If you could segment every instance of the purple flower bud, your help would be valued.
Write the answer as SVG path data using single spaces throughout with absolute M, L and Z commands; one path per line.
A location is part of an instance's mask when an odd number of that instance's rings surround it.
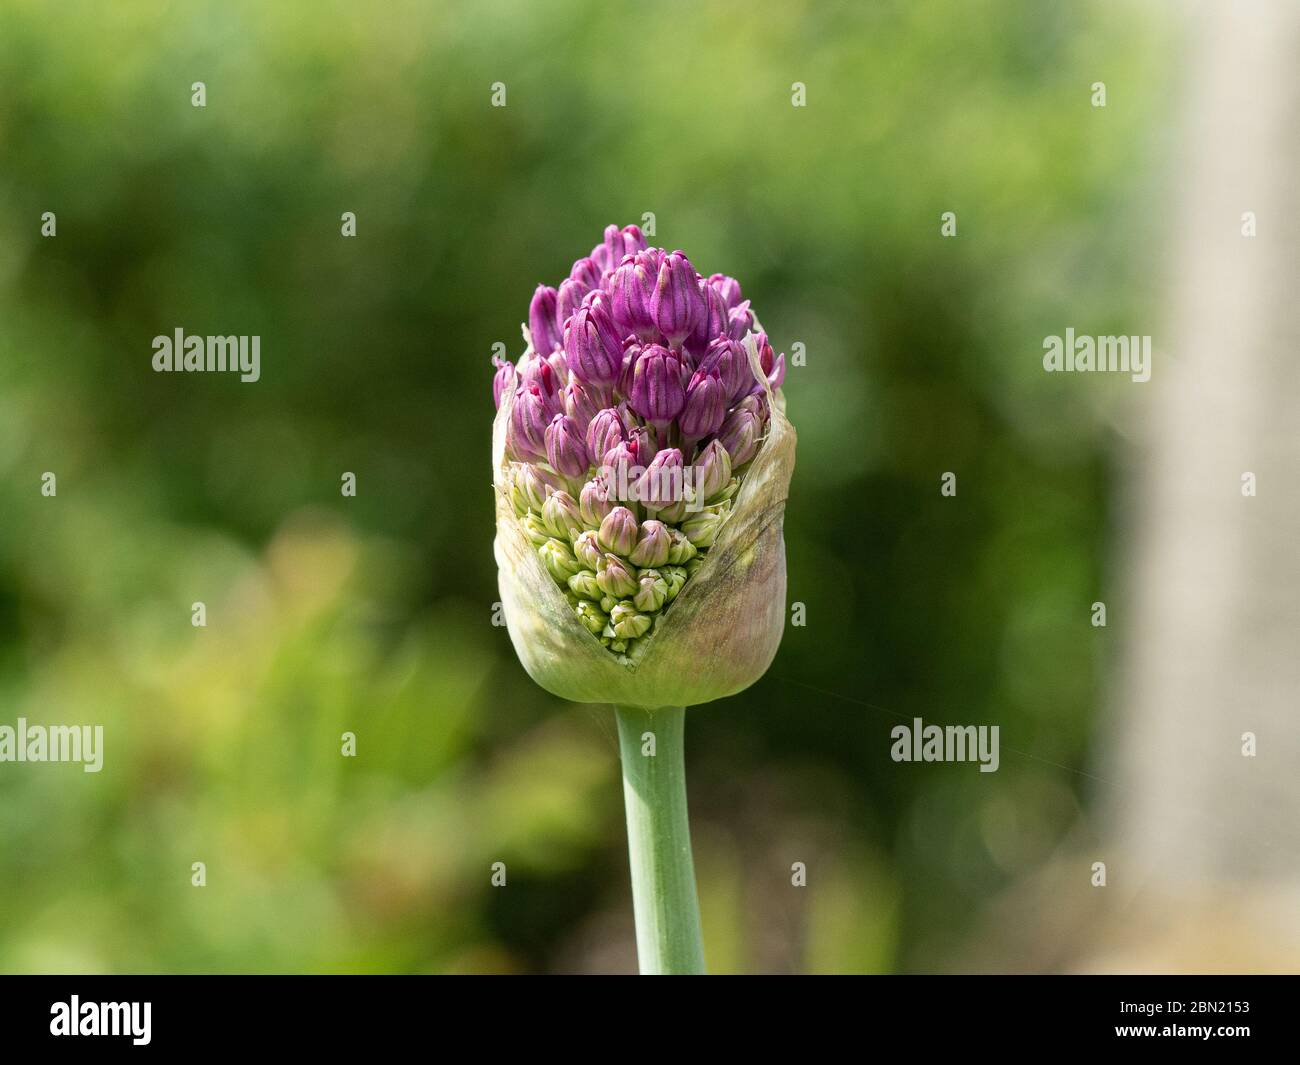
M 580 491 L 579 500 L 579 513 L 585 527 L 596 530 L 613 508 L 613 504 L 610 500 L 608 486 L 603 478 L 597 477 L 586 482 Z M 594 569 L 594 561 L 590 566 Z
M 519 378 L 519 387 L 526 389 L 531 386 L 535 386 L 552 414 L 562 411 L 562 389 L 563 385 L 550 362 L 546 359 L 536 355 L 531 355 L 521 360 L 516 368 Z
M 636 424 L 626 433 L 626 439 L 633 452 L 641 462 L 648 462 L 657 453 L 658 447 L 655 434 L 652 427 Z
M 589 257 L 585 257 L 576 261 L 571 269 L 570 278 L 584 285 L 586 289 L 597 289 L 601 282 L 602 273 L 600 267 Z
M 511 442 L 514 453 L 521 459 L 544 459 L 546 455 L 546 440 L 547 428 L 552 418 L 558 416 L 558 412 L 552 414 L 550 402 L 543 396 L 538 384 L 526 384 L 516 395 L 511 412 Z
M 745 351 L 737 342 L 725 337 L 721 337 L 712 342 L 699 365 L 699 370 L 713 370 L 719 374 L 723 382 L 727 406 L 733 405 L 751 391 L 754 381 Z
M 617 225 L 612 224 L 605 227 L 604 234 L 603 246 L 608 262 L 602 266 L 607 270 L 613 270 L 628 252 L 623 232 Z
M 707 445 L 695 461 L 695 496 L 701 502 L 707 502 L 722 492 L 729 485 L 732 475 L 732 463 L 728 452 L 720 440 L 715 439 Z
M 564 325 L 582 304 L 582 301 L 591 288 L 582 281 L 570 278 L 564 280 L 559 287 L 557 299 L 557 306 L 556 317 L 563 335 Z
M 506 388 L 510 386 L 514 378 L 514 367 L 509 361 L 493 356 L 493 363 L 496 368 L 493 380 L 493 398 L 496 409 L 500 408 L 501 398 Z
M 586 385 L 574 376 L 566 387 L 564 393 L 565 411 L 576 423 L 585 440 L 587 429 L 591 421 L 602 408 L 607 399 L 605 393 L 594 386 Z
M 644 235 L 639 227 L 633 224 L 624 227 L 622 231 L 624 239 L 625 254 L 631 254 L 645 250 L 647 245 Z
M 734 308 L 740 304 L 742 297 L 739 282 L 732 278 L 722 274 L 712 274 L 708 280 L 709 286 L 720 293 L 728 310 Z
M 712 286 L 700 281 L 701 291 L 705 306 L 705 312 L 700 318 L 695 328 L 685 342 L 684 347 L 686 351 L 697 359 L 704 354 L 713 340 L 727 335 L 728 325 L 728 309 L 720 292 Z
M 529 327 L 534 350 L 544 356 L 561 346 L 561 338 L 557 316 L 557 293 L 555 289 L 548 286 L 539 285 L 535 291 L 529 307 Z
M 623 355 L 622 339 L 603 304 L 594 304 L 578 310 L 566 324 L 564 342 L 566 362 L 571 373 L 586 383 L 602 387 L 612 386 L 617 380 L 622 367 Z
M 756 339 L 761 367 L 768 381 L 769 387 L 774 391 L 780 388 L 784 381 L 785 375 L 785 360 L 784 353 L 778 356 L 775 355 L 765 333 L 759 333 Z
M 544 436 L 546 458 L 554 469 L 565 477 L 574 478 L 585 474 L 590 465 L 581 430 L 572 417 L 565 415 L 556 415 L 546 428 Z
M 590 420 L 585 437 L 588 453 L 591 457 L 602 457 L 613 448 L 626 440 L 626 435 L 623 420 L 618 410 L 614 408 L 606 408 L 596 413 Z
M 625 346 L 620 374 L 615 386 L 616 391 L 621 395 L 626 396 L 630 394 L 633 378 L 635 363 L 642 350 L 642 346 L 634 341 Z
M 730 310 L 728 317 L 728 335 L 734 340 L 741 341 L 751 329 L 753 324 L 753 319 L 748 299 Z
M 545 360 L 552 370 L 559 389 L 561 402 L 563 388 L 571 377 L 565 359 L 563 349 L 555 349 L 547 356 Z
M 639 465 L 636 451 L 627 443 L 620 443 L 604 455 L 601 459 L 601 466 L 609 471 L 609 475 L 615 479 L 614 485 L 608 487 L 611 493 L 616 489 L 619 482 L 625 482 L 632 477 L 632 473 Z
M 761 390 L 756 390 L 740 400 L 733 409 L 733 413 L 737 410 L 746 410 L 759 420 L 760 426 L 766 426 L 770 413 L 766 397 Z
M 749 408 L 740 404 L 728 415 L 718 433 L 718 439 L 731 457 L 733 467 L 739 467 L 751 460 L 757 451 L 762 438 L 763 428 L 762 420 Z
M 624 556 L 630 555 L 637 542 L 639 529 L 635 516 L 627 507 L 618 506 L 612 509 L 602 521 L 597 534 L 598 542 L 602 550 Z
M 648 512 L 657 511 L 682 501 L 684 497 L 684 464 L 681 451 L 675 448 L 667 448 L 657 453 L 637 482 L 637 497 Z
M 726 413 L 727 406 L 722 379 L 716 370 L 699 370 L 693 375 L 687 388 L 685 404 L 678 421 L 679 428 L 684 438 L 694 441 L 716 432 L 721 425 Z
M 658 520 L 650 519 L 641 524 L 639 538 L 629 557 L 630 561 L 638 567 L 657 567 L 667 563 L 670 545 L 668 527 Z
M 657 270 L 653 253 L 646 251 L 624 259 L 610 278 L 609 289 L 612 299 L 612 313 L 615 324 L 626 333 L 632 333 L 645 340 L 655 335 L 656 329 L 654 318 L 651 312 L 651 299 L 655 290 Z
M 667 426 L 681 411 L 685 403 L 685 393 L 682 380 L 683 367 L 680 355 L 657 344 L 649 344 L 642 349 L 633 368 L 633 378 L 628 399 L 632 409 L 649 422 L 660 427 Z
M 687 257 L 680 251 L 675 251 L 664 259 L 659 269 L 650 305 L 650 312 L 656 326 L 673 347 L 680 347 L 683 341 L 695 328 L 700 319 L 707 311 L 698 281 L 698 276 Z

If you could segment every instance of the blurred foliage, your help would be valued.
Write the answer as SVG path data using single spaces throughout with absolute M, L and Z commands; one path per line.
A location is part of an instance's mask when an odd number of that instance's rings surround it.
M 105 770 L 0 764 L 0 968 L 7 970 L 347 971 L 630 970 L 633 959 L 617 748 L 608 711 L 561 705 L 528 682 L 490 611 L 496 597 L 488 471 L 491 344 L 520 348 L 518 326 L 537 282 L 556 283 L 606 225 L 656 213 L 658 244 L 686 249 L 700 269 L 737 275 L 780 351 L 807 345 L 786 386 L 801 449 L 787 522 L 791 599 L 807 603 L 807 628 L 791 628 L 770 674 L 750 692 L 691 713 L 687 751 L 709 957 L 716 971 L 943 969 L 989 897 L 1042 862 L 1078 817 L 1107 639 L 1087 624 L 1091 600 L 1122 592 L 1107 574 L 1110 415 L 1123 389 L 1041 373 L 1041 337 L 1063 330 L 1146 333 L 1155 296 L 1143 249 L 1155 238 L 1173 37 L 1149 5 L 1020 2 L 591 4 L 560 0 L 465 3 L 7 3 L 0 12 L 0 719 L 105 725 Z M 912 718 L 1002 725 L 1002 770 L 890 763 L 889 728 Z M 151 337 L 175 330 L 262 336 L 262 381 L 150 372 Z M 809 887 L 790 888 L 791 862 L 808 862 Z M 944 210 L 958 213 L 958 238 L 938 237 Z M 340 237 L 341 212 L 357 212 L 358 237 Z M 342 471 L 358 474 L 357 498 L 339 496 Z M 190 627 L 191 602 L 208 604 L 208 627 Z M 959 473 L 955 500 L 937 491 L 945 470 Z M 339 757 L 343 731 L 358 734 L 357 758 Z M 57 213 L 58 237 L 40 237 L 41 212 Z M 1108 108 L 1088 105 L 1096 80 L 1109 85 Z M 58 497 L 39 495 L 42 472 L 58 473 Z M 207 863 L 207 888 L 190 887 L 191 862 Z M 507 83 L 508 107 L 488 106 L 494 81 Z M 496 860 L 510 869 L 505 890 L 488 884 Z M 792 82 L 807 83 L 807 108 L 791 107 Z M 190 106 L 197 80 L 207 83 L 207 108 Z

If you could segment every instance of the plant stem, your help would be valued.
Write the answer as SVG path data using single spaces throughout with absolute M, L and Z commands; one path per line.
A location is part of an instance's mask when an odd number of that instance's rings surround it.
M 650 709 L 616 706 L 623 776 L 639 965 L 642 974 L 702 974 L 705 970 L 688 819 L 684 759 L 684 706 Z M 653 756 L 642 752 L 653 748 Z

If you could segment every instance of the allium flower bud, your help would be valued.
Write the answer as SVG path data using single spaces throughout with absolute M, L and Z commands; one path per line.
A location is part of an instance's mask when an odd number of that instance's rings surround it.
M 602 550 L 624 556 L 629 555 L 637 543 L 638 537 L 638 524 L 635 517 L 627 507 L 620 506 L 612 509 L 602 521 L 598 531 L 598 541 Z
M 655 343 L 643 347 L 634 365 L 629 403 L 633 411 L 657 427 L 665 427 L 681 412 L 685 402 L 682 361 L 679 354 Z
M 588 528 L 577 535 L 573 542 L 573 551 L 576 558 L 582 565 L 594 572 L 602 552 L 600 548 L 596 531 Z
M 726 449 L 732 460 L 733 468 L 742 466 L 753 458 L 757 451 L 762 438 L 763 427 L 760 418 L 747 407 L 738 406 L 727 417 L 718 433 L 718 439 Z
M 609 491 L 604 479 L 598 476 L 585 483 L 580 491 L 579 500 L 579 511 L 584 527 L 595 530 L 614 507 L 609 495 Z
M 634 472 L 640 465 L 634 446 L 628 443 L 621 443 L 602 456 L 600 465 L 607 471 L 613 483 L 607 483 L 606 487 L 612 499 L 615 491 L 621 491 L 621 486 L 631 481 Z
M 728 310 L 737 306 L 742 301 L 741 288 L 738 281 L 725 275 L 715 273 L 708 278 L 708 285 L 721 295 Z
M 567 699 L 642 707 L 693 705 L 735 693 L 758 679 L 774 653 L 785 624 L 785 569 L 781 522 L 794 459 L 794 435 L 775 390 L 783 383 L 784 359 L 774 353 L 734 280 L 717 275 L 702 283 L 684 256 L 644 247 L 641 234 L 630 228 L 609 232 L 590 258 L 577 261 L 560 291 L 535 293 L 528 327 L 537 342 L 513 367 L 497 359 L 492 388 L 499 406 L 493 443 L 499 585 L 507 626 L 520 659 L 539 684 Z M 687 484 L 684 456 L 694 464 Z M 545 350 L 558 337 L 564 347 Z
M 599 560 L 596 575 L 596 579 L 598 586 L 602 592 L 617 599 L 625 598 L 634 594 L 637 589 L 637 581 L 629 564 L 614 554 L 607 553 Z
M 760 384 L 758 389 L 741 399 L 733 408 L 733 412 L 741 410 L 747 411 L 757 418 L 761 425 L 766 426 L 770 412 L 770 407 L 767 397 Z
M 576 478 L 585 474 L 591 464 L 587 454 L 582 432 L 575 420 L 568 415 L 558 414 L 548 425 L 545 432 L 545 453 L 548 461 L 557 472 L 568 478 Z
M 538 514 L 529 511 L 521 521 L 524 532 L 530 542 L 538 548 L 553 537 Z
M 663 565 L 668 561 L 670 543 L 669 530 L 661 521 L 650 519 L 641 524 L 638 541 L 628 557 L 631 562 L 640 567 L 655 567 Z
M 564 346 L 566 363 L 571 373 L 584 382 L 600 387 L 609 387 L 617 381 L 623 365 L 623 349 L 622 338 L 603 303 L 598 302 L 578 309 L 565 325 Z
M 529 328 L 534 350 L 545 357 L 560 346 L 561 337 L 557 317 L 557 290 L 540 284 L 536 289 L 529 308 Z
M 784 354 L 776 356 L 766 334 L 761 332 L 757 334 L 755 342 L 758 349 L 761 369 L 766 377 L 772 391 L 778 390 L 784 382 L 785 374 L 785 361 Z
M 623 232 L 618 226 L 611 224 L 605 228 L 603 244 L 593 250 L 593 259 L 606 271 L 614 269 L 628 252 L 627 245 Z
M 687 500 L 684 498 L 659 509 L 657 513 L 657 518 L 669 526 L 677 526 L 684 518 L 687 512 Z
M 687 388 L 685 404 L 678 420 L 678 425 L 683 438 L 692 441 L 698 440 L 717 431 L 723 422 L 727 405 L 723 382 L 717 370 L 702 370 L 695 371 Z
M 703 355 L 713 340 L 727 335 L 728 325 L 728 308 L 721 293 L 715 288 L 701 280 L 700 286 L 706 312 L 700 316 L 695 328 L 684 343 L 685 350 L 693 357 L 697 359 Z
M 636 609 L 646 614 L 652 614 L 661 609 L 667 599 L 668 584 L 664 577 L 654 568 L 641 569 L 637 575 L 638 587 L 633 597 L 633 603 Z
M 607 396 L 594 386 L 588 385 L 574 377 L 569 382 L 564 391 L 565 412 L 572 418 L 582 433 L 585 442 L 587 429 L 591 421 L 607 401 Z M 588 449 L 589 458 L 596 458 Z
M 691 263 L 681 251 L 675 251 L 664 259 L 660 266 L 650 304 L 650 313 L 659 332 L 665 336 L 673 347 L 679 347 L 707 312 L 697 275 Z
M 584 530 L 578 504 L 568 492 L 561 490 L 552 493 L 544 502 L 541 513 L 543 523 L 553 536 L 566 541 L 571 540 Z
M 713 440 L 703 450 L 695 461 L 695 498 L 706 503 L 723 492 L 731 480 L 732 468 L 730 457 L 726 449 L 719 440 Z
M 728 334 L 733 340 L 741 341 L 751 331 L 754 321 L 750 308 L 749 300 L 745 300 L 729 311 L 728 320 Z
M 739 489 L 740 485 L 740 478 L 733 476 L 727 483 L 720 492 L 713 496 L 707 498 L 706 502 L 714 504 L 730 500 L 735 496 Z
M 720 529 L 730 510 L 729 504 L 715 507 L 707 507 L 697 512 L 688 514 L 682 524 L 681 531 L 697 549 L 704 549 L 712 546 Z
M 563 487 L 555 476 L 530 464 L 519 464 L 511 467 L 511 486 L 512 500 L 518 513 L 523 514 L 530 510 L 540 513 L 548 496 Z
M 645 463 L 649 462 L 658 451 L 657 435 L 653 427 L 636 424 L 627 432 L 627 443 L 640 462 Z
M 609 622 L 609 618 L 607 614 L 600 610 L 597 604 L 586 599 L 581 599 L 577 604 L 575 611 L 580 621 L 587 630 L 594 635 L 599 635 Z M 594 575 L 588 574 L 594 578 Z
M 699 364 L 698 370 L 714 370 L 719 373 L 725 387 L 727 407 L 732 406 L 749 393 L 755 382 L 746 354 L 740 344 L 727 337 L 720 337 L 712 341 Z
M 546 458 L 546 430 L 550 421 L 557 413 L 536 384 L 529 384 L 520 389 L 511 408 L 512 422 L 511 444 L 514 455 L 521 460 Z
M 647 244 L 641 229 L 633 223 L 622 228 L 625 254 L 633 254 L 646 249 Z
M 559 584 L 566 585 L 569 578 L 583 569 L 566 542 L 556 539 L 550 539 L 538 548 L 538 553 L 547 569 Z
M 563 336 L 563 326 L 568 320 L 580 307 L 584 298 L 592 288 L 583 281 L 569 277 L 563 281 L 558 289 L 556 318 Z
M 666 448 L 657 453 L 637 483 L 637 497 L 647 511 L 656 511 L 683 500 L 685 476 L 681 451 L 675 448 Z
M 684 533 L 677 529 L 671 529 L 670 534 L 670 543 L 668 564 L 672 566 L 680 566 L 696 556 L 697 550 L 694 544 L 688 539 Z
M 564 383 L 559 378 L 552 363 L 545 357 L 529 350 L 516 366 L 520 388 L 535 385 L 545 400 L 556 402 Z
M 591 257 L 585 257 L 575 261 L 571 270 L 570 278 L 582 284 L 588 290 L 596 289 L 600 287 L 602 274 L 600 268 Z
M 650 252 L 639 252 L 619 264 L 610 279 L 609 290 L 612 298 L 611 311 L 614 322 L 623 331 L 635 334 L 643 340 L 655 335 L 656 327 L 651 308 L 651 299 L 655 290 L 658 267 L 657 260 Z
M 687 573 L 684 567 L 678 566 L 668 566 L 661 569 L 661 575 L 666 583 L 667 590 L 666 601 L 670 603 L 676 598 L 687 580 Z
M 635 605 L 626 603 L 619 603 L 614 606 L 609 615 L 609 624 L 618 638 L 628 640 L 637 638 L 648 632 L 652 624 L 652 619 L 639 612 Z
M 568 579 L 568 586 L 574 594 L 585 600 L 598 601 L 605 595 L 599 586 L 596 574 L 585 569 L 573 575 Z
M 622 416 L 616 408 L 609 407 L 598 411 L 591 419 L 588 425 L 585 441 L 589 455 L 594 459 L 602 459 L 605 454 L 613 448 L 627 439 Z
M 550 366 L 554 374 L 557 385 L 560 391 L 561 401 L 563 396 L 563 389 L 570 379 L 570 375 L 562 348 L 556 348 L 545 359 L 546 363 Z
M 617 393 L 625 397 L 630 395 L 636 361 L 639 357 L 643 346 L 633 340 L 629 343 L 625 344 L 622 363 L 619 376 L 615 386 Z
M 502 395 L 506 388 L 510 386 L 514 380 L 514 369 L 512 363 L 494 356 L 492 361 L 496 369 L 493 380 L 493 397 L 495 408 L 500 409 Z

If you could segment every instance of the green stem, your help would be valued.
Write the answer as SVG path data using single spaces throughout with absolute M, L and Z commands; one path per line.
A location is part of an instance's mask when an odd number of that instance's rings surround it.
M 655 709 L 616 707 L 623 774 L 639 963 L 641 974 L 699 974 L 704 972 L 700 919 L 690 840 L 684 765 L 684 707 L 666 707 Z M 649 733 L 653 735 L 653 756 L 642 752 L 651 749 Z

